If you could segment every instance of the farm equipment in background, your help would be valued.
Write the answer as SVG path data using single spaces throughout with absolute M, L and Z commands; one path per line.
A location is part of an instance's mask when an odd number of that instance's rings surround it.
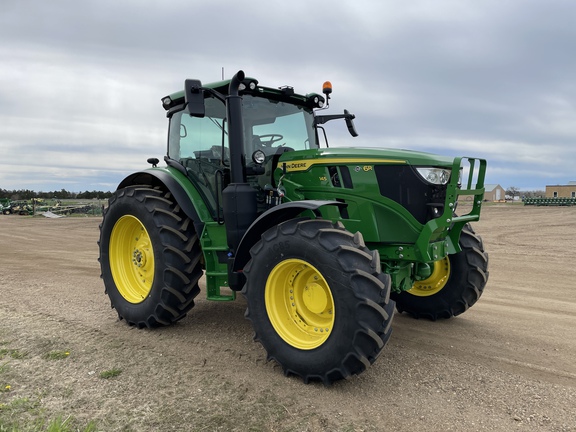
M 0 198 L 0 213 L 3 214 L 11 214 L 11 203 L 10 199 Z
M 72 201 L 64 205 L 61 201 L 56 201 L 51 204 L 42 199 L 33 198 L 31 204 L 25 200 L 20 200 L 12 201 L 9 199 L 0 199 L 0 212 L 7 215 L 9 214 L 28 215 L 51 213 L 58 216 L 81 215 L 95 215 L 101 213 L 101 203 L 81 202 Z
M 34 215 L 34 209 L 33 205 L 31 205 L 26 201 L 21 200 L 13 201 L 7 199 L 3 199 L 0 203 L 2 209 L 2 213 L 6 215 L 10 214 L 25 215 Z
M 326 81 L 322 94 L 297 94 L 292 87 L 266 88 L 240 71 L 230 80 L 204 85 L 198 80 L 185 80 L 184 90 L 161 99 L 169 121 L 166 167 L 158 167 L 159 159 L 149 158 L 152 167 L 125 177 L 111 197 L 100 228 L 99 259 L 106 292 L 120 319 L 139 328 L 165 326 L 182 319 L 191 309 L 200 290 L 198 282 L 204 273 L 208 300 L 234 300 L 237 292 L 242 292 L 247 302 L 246 316 L 254 327 L 254 339 L 262 344 L 269 358 L 279 362 L 285 374 L 327 384 L 362 372 L 378 357 L 390 337 L 394 310 L 433 320 L 460 315 L 481 297 L 488 278 L 488 257 L 481 242 L 468 223 L 478 221 L 484 192 L 485 160 L 474 158 L 452 158 L 411 151 L 375 148 L 329 147 L 324 123 L 343 119 L 352 137 L 357 135 L 351 113 L 324 115 L 333 88 Z M 473 196 L 472 204 L 457 214 L 458 198 Z
M 62 202 L 57 202 L 55 205 L 48 208 L 48 211 L 60 216 L 68 216 L 74 214 L 94 214 L 94 210 L 98 207 L 92 204 L 83 203 L 65 204 L 60 203 Z
M 524 198 L 523 201 L 524 205 L 543 206 L 572 206 L 576 205 L 576 198 L 560 197 L 548 198 L 537 197 L 533 198 Z

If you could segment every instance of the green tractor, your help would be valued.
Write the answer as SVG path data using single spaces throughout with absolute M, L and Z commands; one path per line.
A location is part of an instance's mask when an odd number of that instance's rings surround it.
M 483 196 L 486 161 L 474 158 L 451 158 L 410 151 L 374 148 L 329 148 L 324 123 L 342 119 L 353 137 L 357 135 L 351 113 L 324 115 L 321 110 L 327 107 L 332 89 L 326 81 L 322 94 L 297 95 L 292 87 L 268 88 L 239 72 L 230 80 L 203 85 L 199 80 L 186 79 L 184 89 L 161 99 L 169 121 L 166 167 L 159 167 L 157 158 L 147 160 L 153 167 L 131 174 L 120 183 L 104 212 L 99 241 L 101 270 L 106 292 L 120 319 L 139 328 L 167 326 L 183 318 L 194 305 L 201 276 L 205 276 L 207 300 L 232 301 L 240 291 L 247 301 L 246 315 L 255 329 L 254 339 L 262 344 L 269 358 L 279 363 L 286 375 L 297 375 L 305 382 L 320 381 L 326 384 L 363 372 L 379 356 L 390 336 L 394 310 L 433 320 L 455 316 L 472 306 L 481 295 L 488 279 L 488 258 L 481 241 L 468 224 L 478 220 Z M 458 200 L 472 203 L 462 207 L 468 212 L 457 212 Z
M 4 198 L 0 198 L 0 213 L 5 214 L 7 215 L 12 213 L 12 211 L 11 200 L 9 199 Z

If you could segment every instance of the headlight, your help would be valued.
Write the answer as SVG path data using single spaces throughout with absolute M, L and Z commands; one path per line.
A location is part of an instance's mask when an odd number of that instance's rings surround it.
M 425 180 L 430 183 L 439 185 L 443 185 L 447 184 L 450 178 L 451 170 L 438 168 L 428 167 L 424 167 L 426 168 L 420 167 L 422 168 L 416 168 L 418 172 L 422 177 Z

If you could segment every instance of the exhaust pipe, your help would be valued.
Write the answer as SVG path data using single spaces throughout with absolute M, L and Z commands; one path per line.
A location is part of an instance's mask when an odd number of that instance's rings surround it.
M 228 124 L 231 177 L 231 183 L 241 183 L 246 181 L 245 167 L 244 144 L 242 112 L 242 98 L 238 95 L 239 87 L 245 76 L 244 72 L 240 70 L 233 77 L 229 85 L 229 94 L 226 98 L 226 104 Z
M 224 222 L 225 220 L 228 246 L 234 256 L 243 236 L 252 223 L 257 217 L 257 191 L 246 182 L 244 146 L 244 129 L 242 113 L 242 98 L 238 95 L 239 87 L 245 76 L 244 71 L 239 71 L 233 77 L 229 86 L 229 94 L 226 98 L 226 104 L 228 124 L 228 135 L 230 155 L 231 183 L 222 191 Z

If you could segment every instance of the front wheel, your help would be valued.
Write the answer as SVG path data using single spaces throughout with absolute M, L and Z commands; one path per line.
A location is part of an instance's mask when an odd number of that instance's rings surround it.
M 156 327 L 170 324 L 182 319 L 194 305 L 194 299 L 200 291 L 198 284 L 202 271 L 200 262 L 201 254 L 198 237 L 191 222 L 169 192 L 147 186 L 133 186 L 116 191 L 109 201 L 109 206 L 104 212 L 99 242 L 101 271 L 106 291 L 120 318 L 137 327 Z
M 296 219 L 285 222 L 265 232 L 260 240 L 251 250 L 251 259 L 244 270 L 247 281 L 243 291 L 248 303 L 246 317 L 252 322 L 255 332 L 254 339 L 262 344 L 268 354 L 268 358 L 278 362 L 286 375 L 298 375 L 306 382 L 321 381 L 325 384 L 360 373 L 373 363 L 390 337 L 394 303 L 390 298 L 390 277 L 380 272 L 379 254 L 366 248 L 360 234 L 353 235 L 338 224 L 323 220 Z
M 417 281 L 410 290 L 400 293 L 392 293 L 392 297 L 396 302 L 398 312 L 405 312 L 416 318 L 426 318 L 432 320 L 456 316 L 464 312 L 470 307 L 475 304 L 482 294 L 488 279 L 488 255 L 484 250 L 483 242 L 480 237 L 476 235 L 470 226 L 466 225 L 462 231 L 460 241 L 461 252 L 454 254 L 434 263 L 432 274 L 425 280 Z

